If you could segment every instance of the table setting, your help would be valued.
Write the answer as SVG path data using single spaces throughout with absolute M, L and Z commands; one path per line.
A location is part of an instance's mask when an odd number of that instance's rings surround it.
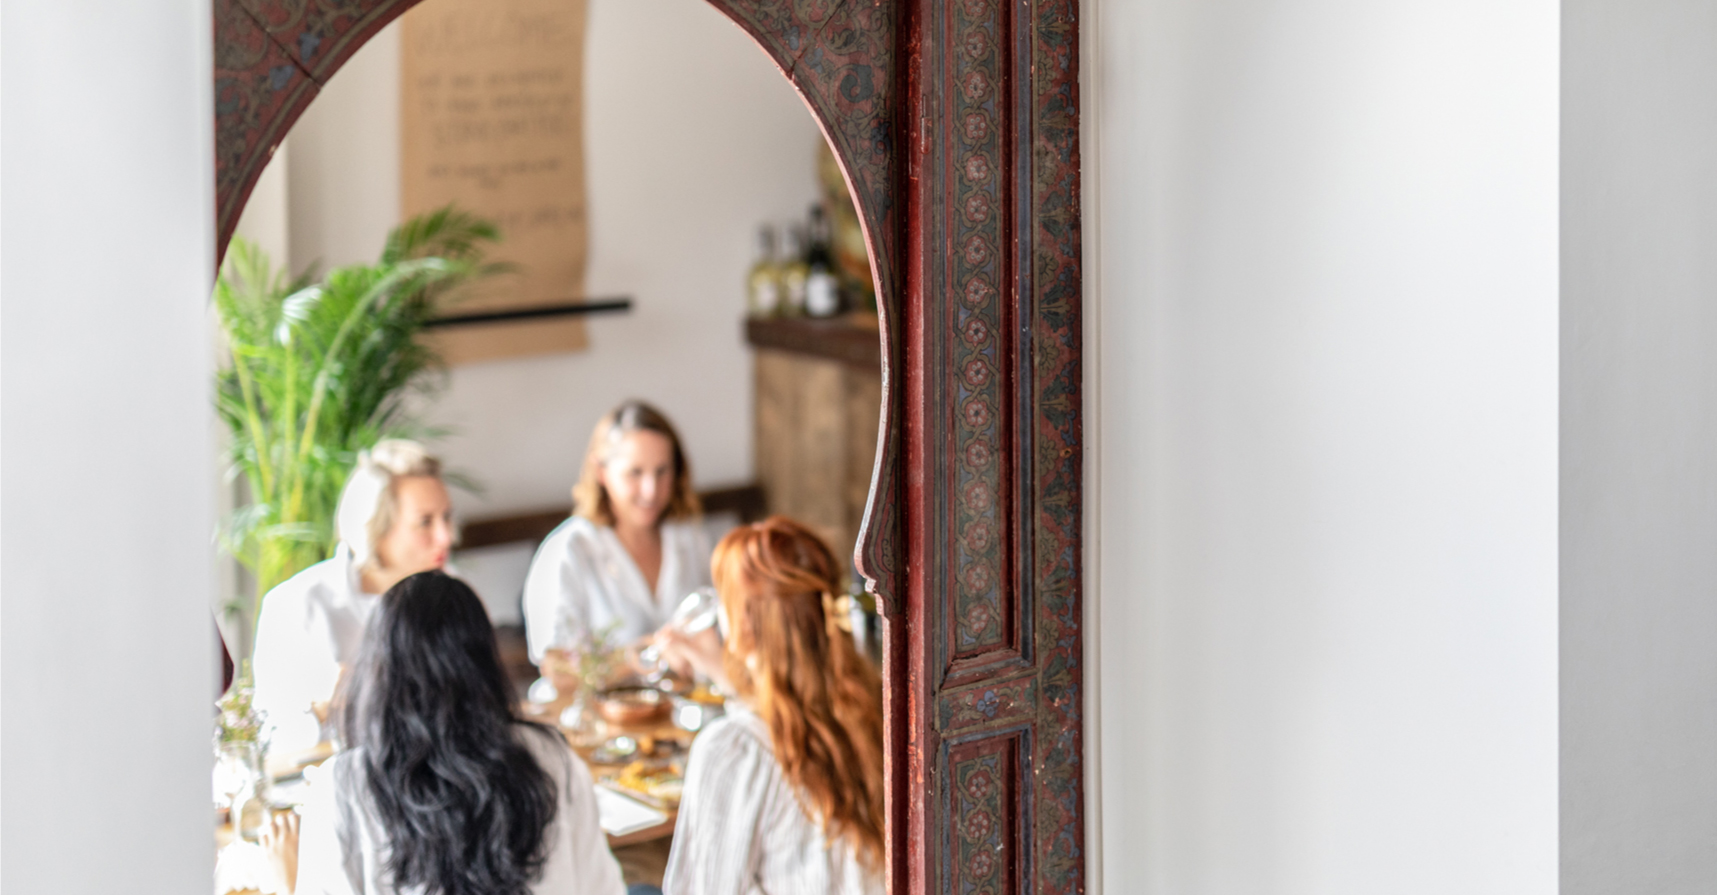
M 725 712 L 725 698 L 707 682 L 694 680 L 672 668 L 653 644 L 634 651 L 611 646 L 599 634 L 577 645 L 574 675 L 548 674 L 529 685 L 520 706 L 520 717 L 556 728 L 588 766 L 594 782 L 601 825 L 612 849 L 666 838 L 674 833 L 688 752 L 697 734 Z M 259 714 L 250 705 L 251 690 L 241 679 L 219 703 L 212 774 L 217 848 L 215 895 L 271 895 L 288 891 L 281 872 L 266 846 L 266 832 L 275 817 L 296 811 L 305 803 L 309 788 L 321 784 L 322 764 L 336 753 L 339 744 L 326 740 L 305 751 L 269 755 Z M 692 636 L 715 627 L 718 604 L 713 590 L 704 589 L 687 596 L 665 626 Z

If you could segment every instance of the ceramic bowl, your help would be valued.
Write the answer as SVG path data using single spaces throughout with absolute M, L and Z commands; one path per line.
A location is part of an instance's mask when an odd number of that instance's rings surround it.
M 605 691 L 597 705 L 597 709 L 602 718 L 612 724 L 624 726 L 637 726 L 661 721 L 667 714 L 671 704 L 667 695 L 656 689 L 644 688 L 628 688 Z

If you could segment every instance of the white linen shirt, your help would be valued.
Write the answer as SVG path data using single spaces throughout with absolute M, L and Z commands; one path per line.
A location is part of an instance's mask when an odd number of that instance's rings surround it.
M 701 523 L 695 519 L 663 521 L 660 526 L 662 561 L 654 593 L 613 529 L 574 515 L 547 536 L 531 562 L 522 594 L 530 659 L 540 665 L 546 649 L 557 645 L 558 638 L 600 632 L 616 621 L 620 624 L 610 636 L 610 644 L 623 645 L 652 634 L 664 624 L 687 594 L 710 584 L 710 545 Z
M 422 889 L 399 890 L 387 880 L 388 838 L 370 799 L 360 749 L 337 754 L 327 765 L 328 772 L 312 786 L 302 812 L 296 895 L 407 895 Z M 623 895 L 625 888 L 618 864 L 610 851 L 599 821 L 597 803 L 589 770 L 556 734 L 519 724 L 517 734 L 553 782 L 557 795 L 556 815 L 545 833 L 548 848 L 540 879 L 531 886 L 531 892 L 551 895 Z
M 333 558 L 307 568 L 266 593 L 256 629 L 256 646 L 252 660 L 255 708 L 267 713 L 266 724 L 271 729 L 270 748 L 279 753 L 314 747 L 320 738 L 320 725 L 311 710 L 311 703 L 328 701 L 333 696 L 341 664 L 350 665 L 355 659 L 380 600 L 379 595 L 362 593 L 351 551 L 342 544 Z
M 665 895 L 885 895 L 885 884 L 881 872 L 867 869 L 849 843 L 828 844 L 820 824 L 808 814 L 773 754 L 769 731 L 763 720 L 735 700 L 730 700 L 727 715 L 712 722 L 693 742 L 688 759 L 681 803 L 663 886 Z

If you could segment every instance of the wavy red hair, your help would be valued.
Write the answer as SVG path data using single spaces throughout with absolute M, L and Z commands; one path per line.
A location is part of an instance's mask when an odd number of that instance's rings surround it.
M 752 704 L 770 730 L 775 758 L 815 819 L 822 823 L 828 840 L 848 839 L 866 865 L 881 869 L 884 843 L 882 714 L 879 673 L 826 610 L 839 592 L 839 568 L 829 548 L 809 529 L 785 517 L 777 516 L 730 531 L 712 553 L 712 576 L 731 623 L 725 663 L 729 680 Z

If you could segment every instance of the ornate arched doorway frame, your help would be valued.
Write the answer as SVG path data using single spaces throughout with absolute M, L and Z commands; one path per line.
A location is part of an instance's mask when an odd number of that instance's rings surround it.
M 748 32 L 799 91 L 832 145 L 849 181 L 869 243 L 882 315 L 884 404 L 878 458 L 856 559 L 885 609 L 890 890 L 913 893 L 1070 895 L 1084 890 L 1081 325 L 1078 40 L 1078 0 L 708 0 Z M 275 148 L 323 86 L 365 41 L 420 0 L 214 0 L 217 254 L 223 254 L 248 195 Z

